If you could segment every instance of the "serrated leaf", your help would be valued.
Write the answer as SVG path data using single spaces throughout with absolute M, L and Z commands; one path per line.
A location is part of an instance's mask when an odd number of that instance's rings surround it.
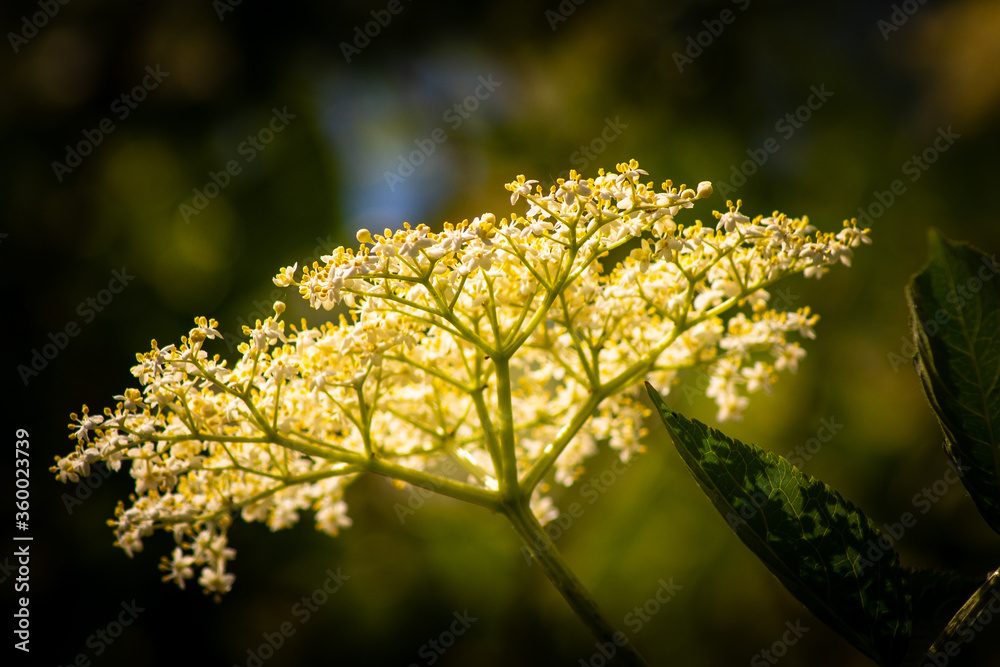
M 932 229 L 930 236 L 930 260 L 922 270 L 913 276 L 907 288 L 916 354 L 915 363 L 925 391 L 942 427 L 947 454 L 963 473 L 962 480 L 984 518 L 996 532 L 1000 533 L 1000 358 L 1000 281 L 996 280 L 998 269 L 995 259 L 967 244 L 950 241 Z
M 905 653 L 910 632 L 911 608 L 905 574 L 891 545 L 881 536 L 870 519 L 826 484 L 797 470 L 789 461 L 755 446 L 739 442 L 699 422 L 689 420 L 670 410 L 654 388 L 647 383 L 647 390 L 676 447 L 697 482 L 736 533 L 782 584 L 820 619 L 880 665 L 898 665 Z

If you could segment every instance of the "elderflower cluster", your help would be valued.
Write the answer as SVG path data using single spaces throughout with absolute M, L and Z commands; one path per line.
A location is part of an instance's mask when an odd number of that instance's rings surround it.
M 869 238 L 852 220 L 836 233 L 818 233 L 806 220 L 778 214 L 750 219 L 731 203 L 713 225 L 679 224 L 674 217 L 713 192 L 707 181 L 691 189 L 666 181 L 657 192 L 634 160 L 588 180 L 573 171 L 546 192 L 522 176 L 507 184 L 512 204 L 526 199 L 528 211 L 499 220 L 491 213 L 434 231 L 425 224 L 377 235 L 361 229 L 358 249 L 340 248 L 308 268 L 286 267 L 273 280 L 279 286 L 295 286 L 314 308 L 346 307 L 347 315 L 317 327 L 285 325 L 283 303 L 276 302 L 274 316 L 255 323 L 232 366 L 203 350 L 206 340 L 222 337 L 214 320 L 200 319 L 179 345 L 153 346 L 132 369 L 143 389 L 127 389 L 102 416 L 72 415 L 76 450 L 51 468 L 62 481 L 77 481 L 99 459 L 116 471 L 126 460 L 137 488 L 128 508 L 120 503 L 113 521 L 118 545 L 131 556 L 155 529 L 172 530 L 178 546 L 161 566 L 182 588 L 200 566 L 199 585 L 217 595 L 230 589 L 228 530 L 234 512 L 276 530 L 294 525 L 304 511 L 313 512 L 317 528 L 332 535 L 349 525 L 343 489 L 356 475 L 369 471 L 498 510 L 510 498 L 526 498 L 542 522 L 555 516 L 544 479 L 570 485 L 603 441 L 624 460 L 639 451 L 645 410 L 637 397 L 643 378 L 666 389 L 688 368 L 707 372 L 720 420 L 739 418 L 752 392 L 769 389 L 777 371 L 795 371 L 804 352 L 789 334 L 812 338 L 816 318 L 807 307 L 790 313 L 769 309 L 769 286 L 795 272 L 818 278 L 834 263 L 850 264 L 852 249 Z M 461 475 L 447 475 L 457 461 Z

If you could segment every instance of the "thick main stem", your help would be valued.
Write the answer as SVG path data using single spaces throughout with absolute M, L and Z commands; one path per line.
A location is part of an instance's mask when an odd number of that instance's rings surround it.
M 543 569 L 548 578 L 597 640 L 619 648 L 617 656 L 620 664 L 636 667 L 649 667 L 647 663 L 631 644 L 624 632 L 618 630 L 598 606 L 588 591 L 570 568 L 531 511 L 525 498 L 513 503 L 504 503 L 503 510 L 525 546 Z
M 513 500 L 517 498 L 519 494 L 517 474 L 515 440 L 513 423 L 512 392 L 509 359 L 505 357 L 494 358 L 494 365 L 497 381 L 497 388 L 498 426 L 502 467 L 500 471 L 499 487 L 501 491 L 501 496 Z

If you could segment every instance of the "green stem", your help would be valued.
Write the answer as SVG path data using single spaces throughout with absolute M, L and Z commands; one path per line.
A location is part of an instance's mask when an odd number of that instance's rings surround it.
M 481 488 L 396 464 L 382 459 L 357 456 L 352 463 L 362 470 L 405 482 L 450 497 L 483 507 L 495 513 L 502 510 L 497 492 Z
M 986 580 L 958 611 L 947 625 L 927 652 L 926 656 L 930 657 L 934 654 L 944 652 L 945 645 L 954 640 L 959 630 L 972 624 L 984 610 L 993 600 L 995 595 L 1000 595 L 1000 568 L 989 575 Z
M 649 667 L 647 663 L 630 642 L 624 632 L 618 630 L 598 606 L 595 600 L 569 567 L 530 509 L 527 501 L 523 496 L 515 503 L 505 502 L 503 509 L 522 542 L 542 568 L 548 578 L 597 640 L 603 643 L 611 642 L 615 646 L 620 646 L 618 657 L 620 664 L 636 667 Z
M 499 471 L 501 496 L 505 498 L 508 494 L 512 500 L 518 496 L 518 488 L 516 452 L 513 418 L 511 378 L 508 357 L 493 358 L 497 382 L 497 403 L 499 427 L 499 439 L 502 469 Z
M 576 434 L 593 415 L 597 407 L 606 396 L 603 391 L 592 390 L 584 404 L 580 406 L 569 422 L 559 431 L 555 440 L 546 447 L 543 454 L 534 462 L 522 480 L 521 485 L 523 492 L 529 495 L 549 471 L 565 448 Z

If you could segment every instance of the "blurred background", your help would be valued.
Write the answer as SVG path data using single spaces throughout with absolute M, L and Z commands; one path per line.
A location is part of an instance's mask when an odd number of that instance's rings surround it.
M 280 534 L 240 522 L 233 529 L 235 588 L 222 602 L 161 582 L 157 562 L 173 548 L 170 536 L 153 538 L 133 560 L 114 547 L 106 521 L 132 488 L 125 474 L 63 487 L 46 471 L 54 455 L 68 452 L 67 416 L 86 402 L 97 412 L 135 381 L 128 370 L 153 337 L 166 346 L 188 331 L 196 314 L 216 317 L 230 344 L 279 297 L 288 300 L 290 320 L 317 317 L 270 282 L 279 268 L 354 242 L 355 231 L 510 213 L 505 182 L 522 173 L 547 185 L 572 167 L 588 175 L 635 157 L 655 182 L 715 182 L 714 209 L 740 197 L 744 212 L 806 214 L 822 229 L 838 229 L 844 218 L 862 217 L 875 243 L 856 252 L 853 268 L 784 285 L 791 307 L 810 305 L 822 318 L 798 376 L 782 376 L 771 396 L 755 396 L 744 421 L 724 426 L 728 434 L 784 454 L 803 448 L 802 468 L 837 488 L 882 525 L 910 511 L 918 520 L 896 544 L 905 564 L 980 576 L 1000 563 L 1000 545 L 960 486 L 945 487 L 941 437 L 908 359 L 904 284 L 925 260 L 929 226 L 995 253 L 1000 237 L 991 198 L 998 180 L 1000 4 L 975 0 L 929 3 L 511 1 L 503 3 L 168 1 L 5 1 L 0 7 L 5 43 L 0 49 L 0 261 L 4 265 L 5 442 L 25 428 L 31 440 L 31 655 L 15 654 L 16 664 L 173 665 L 601 665 L 593 641 L 498 517 L 436 497 L 402 522 L 393 506 L 411 497 L 378 478 L 359 479 L 347 494 L 354 526 L 334 540 L 316 532 L 308 519 Z M 647 453 L 595 497 L 579 486 L 563 491 L 560 506 L 579 502 L 584 510 L 555 542 L 604 608 L 654 665 L 871 665 L 800 606 L 734 537 L 653 423 Z M 713 408 L 693 376 L 668 399 L 674 408 L 715 425 Z M 976 665 L 996 664 L 998 628 L 989 628 L 963 655 Z M 303 622 L 302 605 L 337 570 L 348 579 Z M 682 589 L 641 624 L 634 613 L 671 580 Z M 13 597 L 12 546 L 4 546 L 1 577 Z M 828 442 L 815 446 L 824 419 L 842 426 Z M 792 645 L 779 646 L 789 624 L 809 629 Z M 476 619 L 458 636 L 448 636 L 456 614 Z M 589 468 L 597 478 L 613 461 L 604 451 Z M 123 614 L 131 621 L 119 634 L 112 623 Z M 914 501 L 928 488 L 935 502 Z M 294 635 L 275 639 L 289 621 Z

